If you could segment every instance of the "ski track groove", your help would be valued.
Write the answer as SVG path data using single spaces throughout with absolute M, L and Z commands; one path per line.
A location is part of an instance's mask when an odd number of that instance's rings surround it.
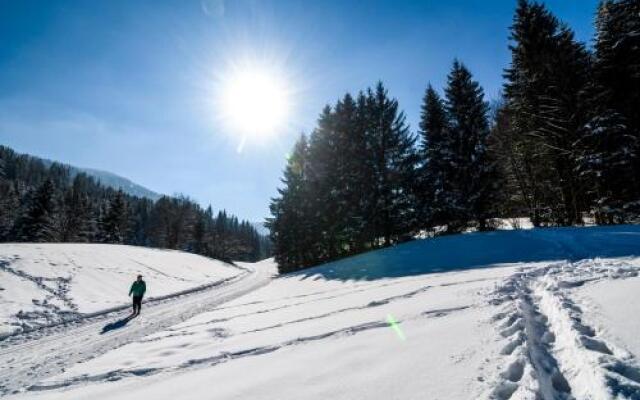
M 334 293 L 333 295 L 320 297 L 312 299 L 270 308 L 265 308 L 254 311 L 233 315 L 223 318 L 216 318 L 206 321 L 183 326 L 177 329 L 190 328 L 207 325 L 211 323 L 219 323 L 266 313 L 300 306 L 326 300 L 330 300 L 340 298 L 349 295 L 373 290 L 402 283 L 406 283 L 406 280 L 401 282 L 390 282 L 378 285 L 366 284 L 360 286 L 356 289 L 351 288 L 343 293 L 339 294 L 335 294 L 336 290 L 321 291 L 309 294 L 285 297 L 276 301 L 306 297 L 327 293 Z M 460 285 L 491 280 L 495 280 L 495 278 L 482 278 L 476 279 L 452 282 L 446 282 L 441 284 L 429 285 L 417 290 L 421 291 L 426 290 L 426 288 L 445 287 Z M 253 301 L 255 302 L 245 303 L 228 307 L 217 308 L 216 311 L 250 305 L 254 305 L 268 303 L 267 301 Z M 352 309 L 361 308 L 360 307 L 352 307 L 345 310 L 346 312 Z M 364 308 L 374 304 L 377 301 L 374 300 Z M 389 301 L 394 301 L 396 296 L 392 296 Z M 386 299 L 379 301 L 386 301 Z

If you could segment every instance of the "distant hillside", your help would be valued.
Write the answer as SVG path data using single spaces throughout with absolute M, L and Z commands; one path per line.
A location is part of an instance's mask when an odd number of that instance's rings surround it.
M 0 145 L 0 242 L 80 242 L 125 244 L 182 250 L 222 260 L 253 261 L 268 257 L 270 253 L 270 241 L 259 234 L 249 221 L 243 220 L 221 209 L 216 215 L 210 207 L 206 209 L 184 196 L 163 196 L 153 202 L 158 195 L 115 175 L 93 170 L 85 170 L 19 153 Z
M 120 189 L 124 192 L 132 196 L 149 198 L 154 201 L 158 200 L 162 195 L 138 184 L 126 178 L 109 172 L 96 169 L 86 168 L 82 168 L 67 164 L 63 164 L 69 167 L 72 177 L 73 177 L 79 173 L 84 173 L 92 177 L 105 186 L 116 189 Z M 44 162 L 46 166 L 50 166 L 54 162 L 51 160 L 35 157 L 33 158 L 38 158 Z
M 72 169 L 76 169 L 81 172 L 83 172 L 93 177 L 101 183 L 106 186 L 112 187 L 116 189 L 120 189 L 128 194 L 139 197 L 145 197 L 155 201 L 159 199 L 162 195 L 121 176 L 105 171 L 95 169 L 83 168 L 78 168 L 71 166 Z

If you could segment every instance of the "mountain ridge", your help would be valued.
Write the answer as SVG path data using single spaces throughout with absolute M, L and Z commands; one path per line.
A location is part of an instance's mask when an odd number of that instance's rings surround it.
M 156 201 L 162 197 L 163 195 L 145 187 L 127 178 L 111 172 L 93 168 L 88 168 L 80 167 L 70 164 L 52 160 L 28 154 L 31 157 L 41 160 L 47 167 L 54 163 L 59 163 L 69 168 L 72 177 L 80 173 L 84 173 L 92 177 L 105 186 L 116 189 L 120 189 L 127 194 L 138 197 L 144 197 Z

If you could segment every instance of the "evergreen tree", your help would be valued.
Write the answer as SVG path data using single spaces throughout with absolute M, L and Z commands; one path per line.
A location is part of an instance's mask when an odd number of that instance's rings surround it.
M 588 121 L 588 104 L 586 97 L 589 75 L 589 55 L 582 44 L 576 42 L 572 32 L 558 21 L 543 5 L 520 0 L 511 30 L 512 63 L 506 74 L 505 95 L 512 120 L 510 125 L 515 132 L 515 139 L 521 143 L 519 147 L 524 149 L 526 179 L 536 189 L 528 193 L 535 197 L 526 202 L 534 207 L 530 212 L 534 226 L 544 222 L 555 224 L 573 224 L 582 222 L 582 213 L 587 207 L 586 182 L 578 173 L 581 139 L 585 136 L 584 128 Z
M 293 161 L 299 164 L 302 160 L 306 169 L 304 179 L 309 183 L 303 183 L 308 203 L 307 210 L 312 213 L 310 218 L 309 241 L 312 245 L 308 250 L 314 260 L 331 260 L 339 255 L 343 238 L 340 231 L 345 211 L 341 206 L 339 196 L 342 185 L 343 177 L 339 175 L 345 168 L 344 145 L 344 138 L 337 126 L 340 117 L 327 105 L 323 110 L 318 120 L 318 125 L 311 135 L 307 155 L 301 156 L 305 140 L 301 138 L 300 146 L 296 146 L 293 153 L 300 161 Z
M 22 241 L 35 242 L 48 242 L 55 241 L 57 235 L 56 228 L 56 210 L 54 196 L 55 189 L 52 181 L 48 179 L 38 187 L 32 194 L 26 212 L 23 216 L 19 224 L 20 233 L 18 238 Z
M 0 241 L 8 241 L 11 237 L 11 232 L 15 229 L 14 225 L 19 216 L 20 206 L 20 198 L 14 186 L 13 182 L 7 181 L 0 178 Z
M 153 200 L 145 199 L 140 199 L 140 201 L 135 202 L 130 206 L 131 214 L 129 220 L 129 228 L 128 232 L 129 234 L 126 243 L 142 246 L 151 246 L 150 233 L 151 213 L 154 206 Z
M 316 260 L 312 259 L 310 255 L 314 251 L 309 246 L 310 233 L 307 228 L 310 217 L 306 192 L 307 186 L 305 181 L 307 172 L 308 144 L 305 136 L 301 135 L 288 159 L 282 182 L 284 186 L 278 190 L 279 197 L 272 200 L 270 207 L 272 217 L 268 219 L 266 224 L 270 231 L 270 237 L 276 262 L 280 273 L 290 272 L 313 264 Z
M 581 173 L 589 179 L 596 218 L 601 223 L 609 223 L 629 221 L 640 215 L 640 177 L 640 118 L 637 111 L 640 107 L 640 17 L 640 3 L 636 1 L 609 1 L 601 2 L 597 15 L 594 66 L 590 108 L 593 112 L 593 117 L 588 125 L 580 167 Z
M 497 194 L 496 181 L 497 177 L 492 160 L 487 153 L 487 140 L 489 132 L 488 115 L 488 107 L 484 99 L 484 93 L 478 82 L 474 81 L 471 74 L 463 64 L 456 60 L 448 77 L 448 84 L 446 90 L 446 113 L 449 120 L 450 160 L 450 173 L 447 179 L 452 181 L 451 187 L 452 191 L 450 210 L 448 221 L 449 230 L 458 230 L 466 225 L 472 220 L 477 222 L 480 230 L 487 229 L 487 221 L 492 215 L 492 206 L 495 202 Z
M 125 201 L 123 192 L 120 189 L 110 201 L 105 213 L 103 215 L 101 223 L 101 236 L 103 241 L 107 243 L 123 243 L 126 236 L 127 236 L 128 222 L 128 213 L 126 201 Z
M 59 228 L 60 241 L 65 242 L 86 242 L 90 240 L 93 234 L 93 219 L 91 211 L 91 205 L 88 196 L 85 191 L 83 175 L 78 175 L 74 178 L 72 186 L 66 188 L 61 208 Z
M 532 210 L 536 210 L 537 206 L 531 202 L 538 198 L 536 191 L 540 189 L 529 177 L 534 175 L 530 172 L 533 167 L 529 151 L 530 149 L 526 147 L 527 142 L 517 135 L 511 124 L 512 119 L 511 112 L 503 100 L 496 104 L 493 115 L 491 131 L 488 142 L 488 151 L 495 164 L 500 180 L 501 190 L 503 195 L 496 207 L 496 214 L 504 218 L 518 218 L 530 214 Z
M 441 98 L 431 85 L 428 85 L 421 108 L 420 131 L 420 154 L 422 161 L 420 168 L 421 179 L 420 184 L 420 199 L 419 203 L 420 215 L 424 225 L 431 227 L 442 225 L 446 225 L 451 214 L 450 207 L 455 203 L 457 196 L 455 196 L 451 178 L 454 172 L 452 159 L 454 150 L 451 138 L 448 118 Z
M 206 221 L 205 214 L 199 211 L 196 216 L 195 222 L 193 226 L 193 231 L 192 235 L 193 239 L 193 243 L 192 248 L 195 253 L 205 254 L 206 242 Z
M 415 206 L 415 192 L 412 187 L 418 178 L 414 172 L 417 161 L 417 155 L 414 148 L 415 138 L 410 132 L 405 119 L 404 113 L 400 111 L 397 100 L 389 98 L 387 91 L 380 81 L 374 90 L 368 89 L 368 118 L 370 122 L 367 135 L 368 149 L 372 163 L 374 178 L 373 194 L 375 202 L 372 207 L 371 224 L 377 237 L 383 241 L 387 245 L 402 239 L 418 227 Z

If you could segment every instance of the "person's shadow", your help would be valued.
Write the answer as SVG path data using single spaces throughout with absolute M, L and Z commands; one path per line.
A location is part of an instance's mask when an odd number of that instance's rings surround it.
M 125 327 L 129 321 L 133 319 L 135 317 L 132 315 L 130 315 L 125 318 L 119 320 L 108 324 L 104 326 L 101 333 L 99 334 L 104 334 L 111 331 Z

